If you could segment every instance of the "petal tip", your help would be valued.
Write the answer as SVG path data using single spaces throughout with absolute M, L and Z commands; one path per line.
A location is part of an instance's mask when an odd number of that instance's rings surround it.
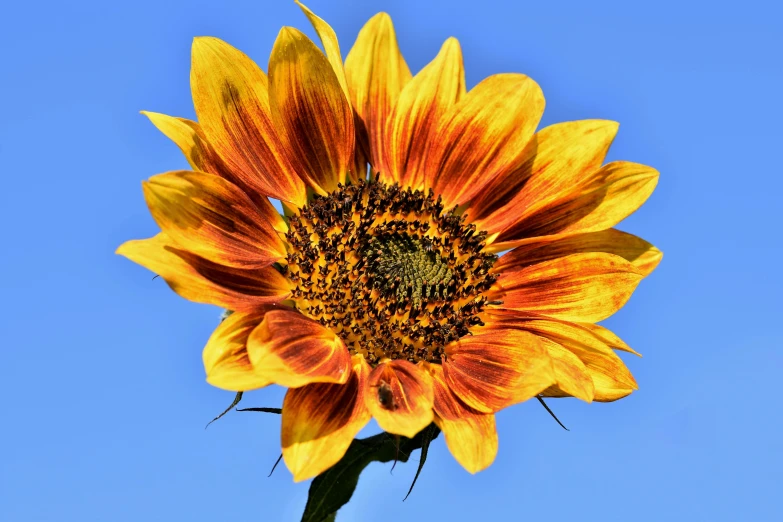
M 128 257 L 127 252 L 129 248 L 129 243 L 133 242 L 131 241 L 126 241 L 115 249 L 114 253 L 117 255 L 122 255 L 120 256 Z
M 299 37 L 304 34 L 296 28 L 291 26 L 282 26 L 278 34 L 278 40 L 284 37 L 288 40 L 292 40 Z

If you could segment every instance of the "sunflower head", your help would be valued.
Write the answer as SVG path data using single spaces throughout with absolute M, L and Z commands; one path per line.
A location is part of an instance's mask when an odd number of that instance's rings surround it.
M 634 351 L 598 322 L 616 312 L 661 259 L 660 251 L 641 239 L 612 228 L 644 202 L 658 182 L 655 169 L 630 162 L 602 163 L 617 130 L 617 123 L 593 119 L 558 124 L 536 131 L 545 103 L 539 86 L 522 74 L 495 74 L 466 91 L 460 46 L 455 39 L 447 40 L 435 58 L 413 77 L 399 51 L 390 17 L 382 12 L 365 25 L 344 62 L 333 29 L 302 5 L 321 40 L 323 52 L 299 30 L 285 27 L 277 37 L 266 74 L 242 52 L 213 37 L 194 40 L 191 85 L 198 122 L 147 112 L 153 123 L 182 149 L 193 169 L 156 175 L 144 184 L 145 198 L 162 232 L 150 239 L 126 242 L 117 252 L 158 273 L 182 297 L 231 310 L 209 339 L 203 355 L 208 382 L 227 390 L 246 391 L 274 384 L 288 387 L 282 410 L 282 454 L 296 481 L 313 477 L 337 462 L 371 417 L 387 432 L 411 437 L 435 421 L 455 458 L 471 473 L 489 466 L 497 452 L 494 412 L 535 396 L 574 396 L 587 401 L 614 401 L 636 390 L 635 381 L 615 350 Z M 282 201 L 285 213 L 278 213 L 269 198 Z
M 440 363 L 445 345 L 468 334 L 472 326 L 484 324 L 479 316 L 487 301 L 485 294 L 498 277 L 489 273 L 498 256 L 481 251 L 487 235 L 455 213 L 456 209 L 445 210 L 441 199 L 436 200 L 433 193 L 381 183 L 361 181 L 355 185 L 341 186 L 325 197 L 317 196 L 296 215 L 291 216 L 286 240 L 290 246 L 283 272 L 292 284 L 291 299 L 301 313 L 338 333 L 351 354 L 359 354 L 373 366 L 385 359 Z

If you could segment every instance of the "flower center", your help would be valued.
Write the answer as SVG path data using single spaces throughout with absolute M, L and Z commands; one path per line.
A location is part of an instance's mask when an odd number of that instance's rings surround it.
M 368 267 L 367 272 L 369 285 L 378 289 L 383 297 L 389 300 L 403 301 L 410 300 L 416 307 L 423 301 L 445 300 L 448 296 L 448 286 L 454 275 L 448 264 L 435 249 L 435 244 L 428 238 L 415 238 L 408 235 L 393 234 L 373 237 L 369 240 L 369 245 L 364 253 Z
M 472 325 L 483 324 L 479 315 L 487 301 L 483 295 L 497 278 L 488 272 L 498 257 L 482 252 L 486 232 L 476 232 L 475 225 L 465 223 L 465 217 L 444 209 L 440 198 L 433 195 L 376 182 L 354 185 L 340 188 L 326 196 L 318 196 L 289 220 L 288 242 L 291 246 L 284 272 L 293 284 L 292 299 L 302 313 L 328 327 L 341 337 L 352 354 L 361 353 L 372 365 L 384 358 L 440 363 L 445 344 L 468 334 Z

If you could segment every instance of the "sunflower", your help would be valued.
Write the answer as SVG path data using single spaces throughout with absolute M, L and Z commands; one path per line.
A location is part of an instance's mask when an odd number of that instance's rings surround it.
M 635 352 L 610 331 L 596 324 L 616 312 L 661 259 L 661 252 L 641 239 L 612 228 L 649 198 L 659 174 L 650 167 L 623 161 L 602 164 L 619 125 L 604 120 L 572 121 L 535 131 L 545 106 L 542 90 L 522 73 L 489 76 L 467 92 L 459 42 L 450 37 L 430 63 L 413 77 L 400 52 L 389 15 L 378 13 L 362 29 L 344 64 L 333 28 L 300 4 L 320 38 L 324 53 L 298 29 L 283 27 L 274 44 L 266 74 L 246 55 L 217 38 L 195 38 L 192 49 L 191 88 L 198 122 L 147 112 L 151 122 L 182 149 L 193 169 L 156 175 L 142 185 L 149 209 L 162 231 L 153 238 L 126 242 L 117 252 L 160 275 L 182 298 L 223 307 L 232 312 L 215 330 L 202 353 L 208 382 L 225 390 L 246 391 L 276 384 L 288 387 L 282 410 L 282 454 L 296 481 L 312 478 L 336 463 L 371 417 L 387 432 L 412 437 L 434 421 L 443 431 L 448 448 L 462 467 L 473 473 L 490 466 L 498 451 L 494 412 L 536 396 L 580 398 L 585 401 L 613 401 L 629 394 L 638 386 L 615 350 Z M 283 215 L 276 211 L 269 198 L 282 201 Z

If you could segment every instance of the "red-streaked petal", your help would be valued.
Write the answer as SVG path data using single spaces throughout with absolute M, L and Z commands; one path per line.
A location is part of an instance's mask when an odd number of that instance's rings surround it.
M 195 255 L 183 249 L 173 241 L 164 233 L 160 233 L 152 238 L 128 241 L 118 248 L 117 253 L 124 256 L 161 276 L 172 289 L 181 296 L 191 301 L 215 305 L 235 311 L 253 312 L 264 305 L 282 301 L 290 295 L 290 287 L 287 279 L 271 266 L 260 269 L 246 270 L 222 266 Z
M 411 78 L 411 73 L 399 49 L 391 18 L 385 13 L 379 13 L 370 19 L 360 31 L 355 43 L 345 59 L 345 72 L 354 109 L 363 122 L 367 134 L 369 159 L 375 170 L 386 173 L 388 169 L 383 162 L 384 132 L 400 93 Z
M 574 254 L 600 252 L 617 255 L 627 260 L 645 276 L 649 275 L 659 263 L 663 255 L 661 251 L 646 241 L 633 235 L 613 229 L 602 231 L 571 235 L 560 239 L 544 238 L 537 242 L 531 242 L 518 247 L 501 257 L 495 265 L 494 269 L 500 271 L 513 271 L 524 267 Z
M 575 181 L 573 186 L 569 190 L 522 210 L 514 223 L 497 238 L 498 242 L 515 240 L 519 238 L 600 231 L 612 227 L 639 208 L 651 194 L 658 181 L 658 171 L 643 165 L 627 162 L 612 162 L 585 177 Z
M 443 366 L 445 379 L 450 389 L 468 405 L 481 412 L 493 413 L 513 404 L 522 402 L 534 396 L 555 382 L 551 359 L 535 335 L 515 330 L 489 329 L 482 333 L 465 337 L 447 346 Z
M 447 207 L 467 202 L 497 176 L 506 176 L 520 166 L 526 145 L 532 137 L 544 110 L 544 96 L 539 86 L 530 78 L 521 74 L 498 74 L 485 79 L 476 86 L 444 115 L 427 155 L 426 172 L 437 174 L 432 184 L 435 194 L 443 196 Z
M 194 170 L 217 175 L 226 179 L 234 184 L 244 191 L 254 203 L 262 215 L 265 221 L 271 223 L 274 229 L 283 233 L 288 232 L 288 227 L 282 216 L 278 213 L 265 195 L 255 192 L 253 187 L 244 185 L 241 177 L 235 176 L 209 143 L 201 127 L 195 122 L 186 119 L 169 116 L 164 114 L 142 111 L 159 130 L 176 144 L 181 150 Z
M 259 192 L 301 207 L 306 203 L 305 185 L 289 162 L 289 158 L 273 124 L 269 106 L 267 78 L 254 62 L 243 53 L 217 38 L 203 37 L 194 39 L 192 50 L 191 89 L 198 120 L 209 141 L 234 175 L 242 179 L 243 183 Z
M 384 162 L 387 172 L 381 172 L 381 180 L 387 183 L 400 182 L 403 187 L 425 188 L 427 175 L 431 178 L 434 174 L 425 171 L 425 159 L 428 148 L 436 137 L 437 126 L 442 116 L 465 95 L 465 80 L 461 49 L 457 39 L 449 38 L 443 45 L 437 57 L 421 70 L 402 90 L 395 106 L 391 120 L 385 130 L 384 149 Z
M 451 391 L 446 382 L 440 365 L 432 364 L 427 366 L 433 378 L 435 422 L 443 432 L 448 448 L 456 460 L 470 473 L 476 473 L 488 467 L 494 461 L 498 448 L 498 440 L 494 414 L 481 413 L 467 405 Z
M 620 256 L 603 253 L 585 253 L 566 256 L 515 270 L 501 269 L 499 279 L 487 295 L 489 300 L 503 300 L 503 308 L 528 312 L 578 322 L 596 322 L 611 316 L 625 304 L 643 277 L 642 272 Z
M 350 183 L 355 185 L 367 179 L 368 171 L 368 165 L 370 162 L 370 152 L 369 139 L 364 124 L 357 115 L 354 119 L 354 124 L 356 135 L 356 140 L 354 150 L 353 162 L 349 174 L 349 179 Z
M 164 232 L 177 243 L 189 251 L 216 263 L 237 268 L 263 268 L 286 256 L 285 244 L 248 196 L 237 187 L 221 177 L 199 172 L 179 171 L 154 176 L 143 184 L 146 201 L 153 217 Z
M 273 228 L 278 231 L 284 233 L 288 231 L 287 223 L 274 207 L 266 196 L 255 191 L 253 187 L 244 185 L 241 177 L 234 176 L 228 167 L 210 145 L 201 127 L 195 122 L 182 118 L 169 116 L 164 114 L 142 111 L 158 129 L 176 144 L 181 150 L 194 170 L 216 175 L 224 178 L 236 185 L 246 193 L 254 203 L 266 221 L 272 224 Z
M 370 419 L 371 415 L 365 404 L 366 385 L 370 369 L 361 354 L 352 357 L 352 370 L 347 381 L 343 384 L 323 383 L 311 384 L 298 388 L 289 389 L 283 403 L 281 436 L 283 457 L 296 482 L 315 477 L 335 464 L 342 458 L 353 439 Z
M 227 317 L 214 331 L 203 351 L 203 361 L 207 377 L 207 382 L 216 387 L 232 391 L 246 391 L 264 387 L 272 382 L 255 372 L 248 355 L 247 348 L 247 341 L 251 331 L 259 325 L 263 319 L 265 311 L 274 308 L 270 306 L 253 313 L 242 313 L 236 312 Z
M 302 33 L 294 28 L 284 27 L 280 32 L 274 46 L 269 63 L 269 92 L 272 115 L 277 126 L 284 131 L 283 136 L 292 163 L 308 185 L 323 195 L 336 189 L 338 184 L 345 182 L 348 171 L 352 164 L 355 139 L 352 110 L 330 63 L 317 47 Z
M 380 426 L 387 432 L 412 438 L 433 421 L 433 392 L 431 375 L 420 367 L 402 359 L 379 364 L 371 373 L 368 382 L 368 391 L 365 397 L 368 408 Z
M 492 233 L 503 232 L 499 242 L 523 237 L 519 231 L 504 232 L 529 214 L 529 210 L 549 203 L 574 190 L 582 180 L 600 167 L 618 129 L 618 123 L 602 120 L 583 120 L 556 124 L 542 129 L 530 141 L 521 155 L 520 167 L 514 171 L 494 178 L 471 203 L 469 212 L 479 229 Z
M 279 385 L 294 388 L 317 382 L 345 383 L 350 374 L 351 360 L 347 349 L 340 338 L 327 328 L 295 311 L 276 310 L 267 312 L 262 323 L 252 332 L 248 341 L 248 351 L 251 362 L 258 373 Z

